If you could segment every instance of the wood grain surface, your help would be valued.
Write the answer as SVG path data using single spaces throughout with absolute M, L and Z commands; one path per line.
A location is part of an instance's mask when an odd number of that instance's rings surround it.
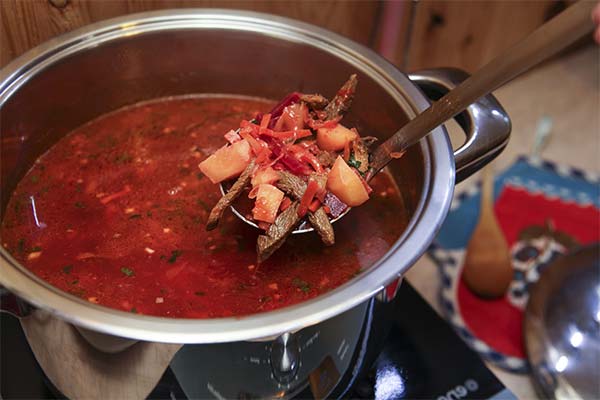
M 313 1 L 254 0 L 74 0 L 0 0 L 0 65 L 4 65 L 27 50 L 53 37 L 90 23 L 125 14 L 171 8 L 205 7 L 250 10 L 288 17 L 311 23 L 334 31 L 365 45 L 370 45 L 376 24 L 378 11 L 381 3 L 374 0 L 337 0 Z
M 424 68 L 451 66 L 461 68 L 471 72 L 477 69 L 530 33 L 551 17 L 566 8 L 569 2 L 552 0 L 517 0 L 509 1 L 503 0 L 483 1 L 479 0 L 459 1 L 432 1 L 428 0 L 417 3 L 410 40 L 410 52 L 405 64 L 407 70 L 412 71 Z M 394 62 L 401 62 L 402 56 L 399 49 Z
M 250 10 L 288 17 L 317 25 L 336 32 L 377 50 L 399 67 L 410 71 L 443 66 L 452 66 L 474 71 L 536 28 L 549 18 L 562 10 L 575 0 L 422 0 L 418 2 L 407 0 L 301 0 L 297 1 L 285 0 L 0 0 L 0 67 L 27 50 L 55 36 L 93 22 L 131 13 L 171 8 L 210 7 Z M 395 28 L 389 29 L 390 20 Z

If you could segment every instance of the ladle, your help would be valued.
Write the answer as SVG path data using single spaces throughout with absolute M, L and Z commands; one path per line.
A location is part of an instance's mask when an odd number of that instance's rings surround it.
M 569 45 L 593 30 L 591 12 L 596 2 L 581 0 L 533 32 L 523 40 L 491 61 L 406 124 L 371 153 L 370 168 L 366 176 L 367 182 L 393 159 L 392 155 L 401 153 L 427 136 L 432 130 L 463 111 L 473 103 Z M 292 233 L 301 233 L 313 231 L 311 227 L 305 221 Z M 256 224 L 249 220 L 232 206 L 233 213 L 247 223 L 258 228 Z M 342 214 L 331 222 L 336 222 L 350 210 L 348 209 Z M 221 191 L 225 194 L 225 188 L 221 185 Z

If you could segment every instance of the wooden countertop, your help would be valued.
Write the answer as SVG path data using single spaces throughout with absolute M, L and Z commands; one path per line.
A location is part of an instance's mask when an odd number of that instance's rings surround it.
M 531 154 L 536 126 L 541 117 L 548 116 L 553 120 L 552 133 L 542 154 L 542 158 L 594 172 L 600 172 L 600 50 L 598 46 L 590 44 L 543 65 L 501 88 L 494 93 L 509 115 L 513 125 L 511 138 L 507 147 L 495 162 L 495 170 L 502 170 L 511 164 L 517 156 Z M 407 274 L 407 279 L 427 300 L 441 314 L 441 310 L 437 295 L 440 283 L 437 267 L 427 256 L 423 256 Z M 529 376 L 525 375 L 512 374 L 488 364 L 490 368 L 509 389 L 520 399 L 537 399 Z M 472 176 L 457 187 L 457 193 L 477 182 L 478 176 Z M 462 134 L 454 123 L 449 128 L 451 139 L 461 138 Z

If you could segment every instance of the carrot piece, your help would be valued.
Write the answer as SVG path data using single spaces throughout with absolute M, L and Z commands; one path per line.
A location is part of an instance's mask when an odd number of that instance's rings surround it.
M 319 184 L 314 180 L 310 179 L 308 183 L 307 188 L 302 197 L 300 203 L 298 210 L 298 214 L 301 218 L 305 215 L 308 210 L 308 208 L 312 201 L 315 195 L 320 188 Z
M 280 211 L 284 211 L 290 206 L 292 202 L 289 197 L 284 197 L 284 198 L 281 203 L 280 207 Z
M 131 189 L 129 185 L 125 185 L 123 190 L 120 191 L 104 197 L 100 199 L 100 202 L 105 205 L 111 201 L 116 199 L 125 195 L 131 191 Z
M 314 199 L 310 205 L 309 204 L 308 210 L 314 213 L 315 212 L 316 212 L 319 207 L 320 207 L 321 203 L 318 199 Z
M 271 224 L 266 222 L 260 221 L 258 221 L 257 224 L 260 230 L 261 229 L 267 231 L 269 228 Z
M 348 162 L 350 155 L 350 142 L 346 141 L 344 145 L 343 156 L 344 161 Z
M 267 148 L 262 149 L 256 158 L 256 162 L 257 164 L 262 165 L 270 161 L 271 151 Z
M 313 154 L 308 151 L 304 151 L 304 152 L 300 158 L 302 161 L 306 161 L 307 162 L 314 168 L 315 172 L 320 173 L 324 171 L 318 159 Z
M 267 148 L 266 144 L 258 139 L 257 139 L 246 130 L 240 130 L 240 136 L 248 142 L 253 151 L 255 155 L 259 155 L 263 149 Z
M 261 120 L 260 127 L 262 129 L 266 129 L 268 126 L 271 119 L 271 114 L 264 114 Z

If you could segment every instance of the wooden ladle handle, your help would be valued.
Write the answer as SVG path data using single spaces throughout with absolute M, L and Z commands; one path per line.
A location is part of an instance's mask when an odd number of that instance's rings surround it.
M 520 42 L 487 64 L 408 123 L 383 143 L 372 153 L 370 170 L 366 178 L 370 178 L 391 161 L 390 153 L 400 153 L 426 136 L 435 128 L 461 112 L 474 102 L 567 46 L 592 31 L 594 26 L 591 17 L 591 12 L 595 4 L 593 1 L 581 0 L 539 28 Z

